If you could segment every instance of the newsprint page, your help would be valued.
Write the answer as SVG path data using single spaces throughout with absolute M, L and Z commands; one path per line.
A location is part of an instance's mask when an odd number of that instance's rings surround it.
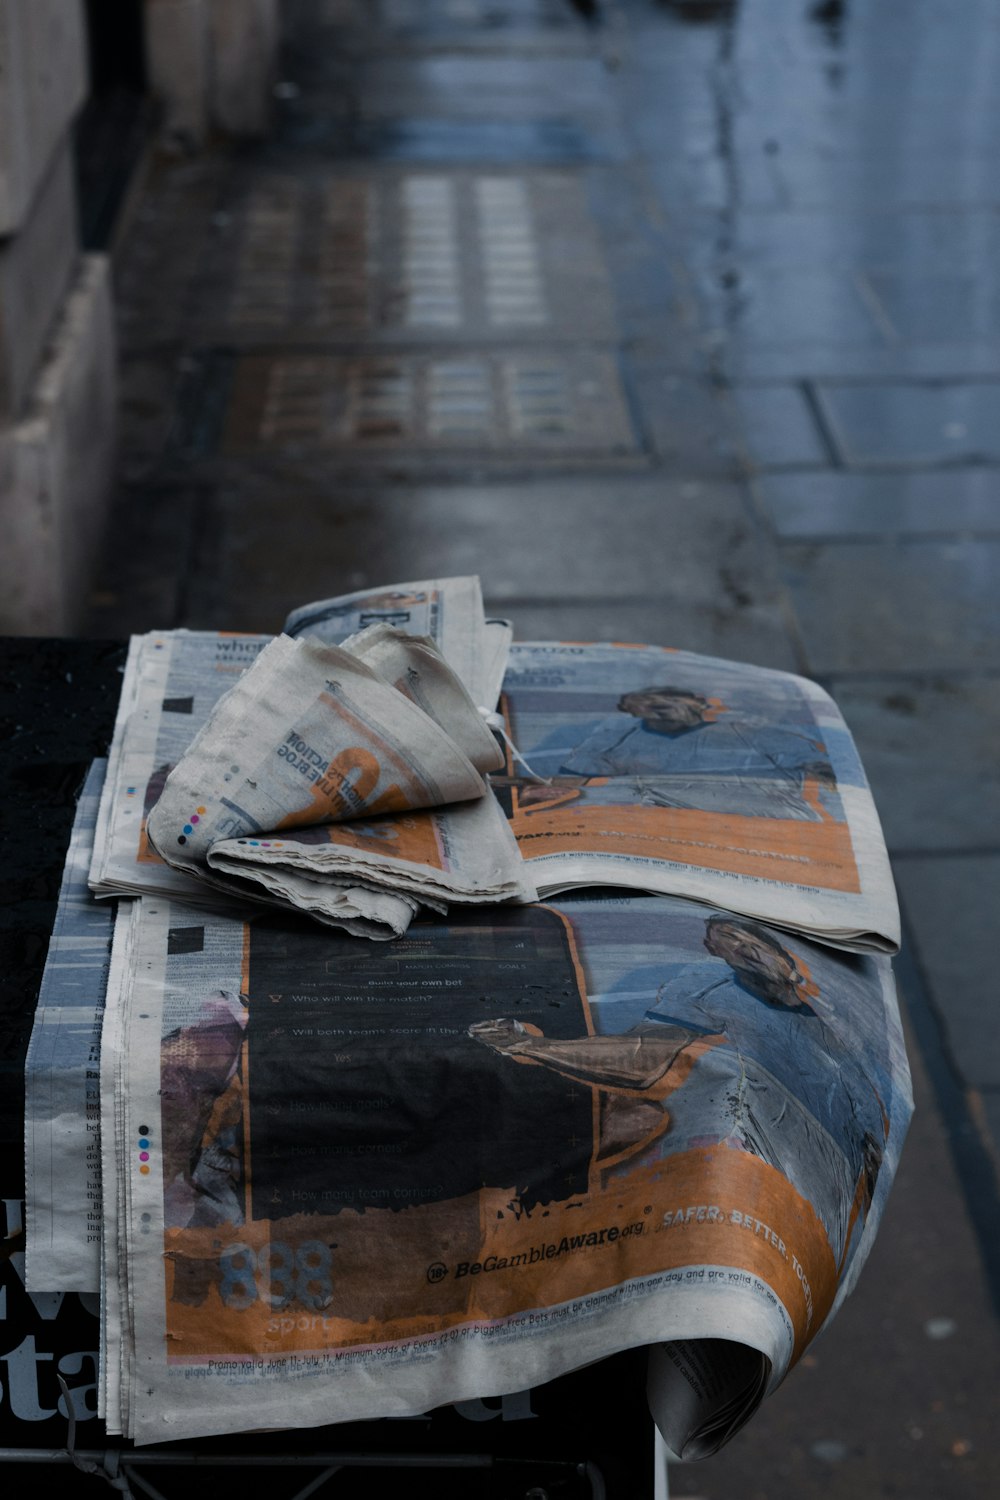
M 105 1255 L 121 1319 L 107 1324 L 108 1420 L 142 1443 L 243 1429 L 245 1425 L 299 1426 L 378 1415 L 404 1416 L 471 1395 L 511 1392 L 636 1343 L 668 1346 L 664 1381 L 686 1359 L 685 1340 L 739 1339 L 755 1360 L 748 1409 L 787 1371 L 855 1278 L 875 1231 L 911 1106 L 888 959 L 835 951 L 692 902 L 612 892 L 416 921 L 404 938 L 379 945 L 281 914 L 242 920 L 146 896 L 123 917 L 131 959 L 105 1029 L 105 1075 L 115 1077 L 114 1161 L 105 1173 L 105 1211 L 118 1230 Z M 692 1441 L 718 1401 L 677 1442 Z

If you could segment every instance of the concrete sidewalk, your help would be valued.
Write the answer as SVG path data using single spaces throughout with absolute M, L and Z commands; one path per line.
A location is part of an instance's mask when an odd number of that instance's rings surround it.
M 997 1310 L 1000 1305 L 1000 1050 L 989 939 L 1000 886 L 1000 674 L 1000 183 L 996 171 L 1000 16 L 986 0 L 910 0 L 904 11 L 869 0 L 618 0 L 588 25 L 566 0 L 294 0 L 276 132 L 267 144 L 160 164 L 116 264 L 125 399 L 121 486 L 102 576 L 84 633 L 113 635 L 169 624 L 276 630 L 292 605 L 340 591 L 435 572 L 479 571 L 490 606 L 512 616 L 518 636 L 647 640 L 808 673 L 833 691 L 859 740 L 894 858 L 910 939 L 899 970 L 919 1108 L 879 1245 L 853 1299 L 785 1386 L 720 1457 L 672 1472 L 674 1493 L 702 1497 L 994 1496 L 1000 1487 Z

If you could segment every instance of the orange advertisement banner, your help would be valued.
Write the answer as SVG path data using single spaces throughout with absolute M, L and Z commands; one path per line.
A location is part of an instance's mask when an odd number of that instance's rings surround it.
M 545 1312 L 636 1279 L 664 1274 L 690 1285 L 693 1276 L 708 1297 L 714 1284 L 739 1289 L 758 1277 L 784 1306 L 793 1322 L 796 1359 L 826 1317 L 836 1291 L 836 1267 L 824 1230 L 812 1208 L 779 1173 L 755 1157 L 722 1146 L 685 1152 L 577 1199 L 524 1213 L 515 1196 L 494 1190 L 451 1201 L 343 1210 L 340 1214 L 302 1214 L 230 1228 L 169 1230 L 165 1234 L 166 1332 L 171 1360 L 184 1363 L 239 1357 L 261 1359 L 390 1343 L 519 1316 L 540 1321 Z
M 670 861 L 699 868 L 765 878 L 772 881 L 856 893 L 861 887 L 847 823 L 801 821 L 646 806 L 576 807 L 513 813 L 512 827 L 525 860 L 556 854 L 613 854 Z

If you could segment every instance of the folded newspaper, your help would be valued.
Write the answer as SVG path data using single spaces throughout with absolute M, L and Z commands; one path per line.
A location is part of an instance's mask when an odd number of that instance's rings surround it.
M 510 644 L 510 625 L 486 620 L 478 578 L 454 578 L 367 591 L 312 606 L 289 617 L 288 630 L 310 630 L 305 640 L 178 631 L 132 639 L 97 832 L 90 885 L 98 895 L 159 893 L 216 904 L 237 897 L 296 907 L 321 920 L 373 938 L 400 934 L 421 905 L 533 898 L 535 893 L 507 823 L 481 773 L 503 763 L 483 716 L 496 705 Z M 378 814 L 389 805 L 405 813 Z M 328 821 L 348 814 L 351 824 Z
M 99 895 L 155 892 L 204 900 L 206 877 L 219 887 L 289 903 L 368 935 L 399 935 L 419 904 L 530 896 L 607 884 L 704 900 L 859 951 L 898 951 L 899 915 L 881 828 L 853 740 L 833 700 L 816 684 L 794 675 L 658 647 L 509 643 L 509 628 L 486 623 L 477 580 L 459 579 L 407 584 L 308 607 L 285 622 L 291 639 L 265 655 L 269 694 L 218 702 L 270 643 L 266 637 L 171 631 L 134 639 L 130 652 L 95 848 L 91 885 Z M 298 795 L 309 778 L 355 746 L 333 739 L 319 642 L 341 646 L 373 624 L 375 642 L 391 640 L 384 627 L 429 637 L 466 688 L 473 708 L 492 710 L 500 693 L 508 749 L 506 769 L 489 777 L 520 853 L 519 861 L 492 796 L 409 814 L 406 822 L 368 809 L 360 822 L 288 827 L 284 819 L 302 815 Z M 212 792 L 250 815 L 216 811 L 212 827 L 229 835 L 205 861 L 185 857 L 206 842 L 200 830 L 207 782 L 186 768 L 170 813 L 153 811 L 171 772 L 215 712 L 226 715 L 213 775 Z M 366 727 L 372 797 L 397 782 L 402 729 L 390 718 Z M 295 717 L 305 700 L 320 710 L 312 739 Z M 389 698 L 412 719 L 414 707 L 399 690 Z
M 133 642 L 100 810 L 96 768 L 80 806 L 27 1066 L 27 1285 L 102 1292 L 101 1403 L 109 1429 L 143 1442 L 421 1412 L 434 1405 L 519 1390 L 629 1346 L 648 1345 L 650 1408 L 671 1450 L 689 1459 L 716 1451 L 793 1366 L 854 1285 L 878 1226 L 913 1106 L 890 965 L 899 923 L 877 818 L 849 735 L 830 698 L 802 678 L 652 647 L 510 645 L 509 626 L 486 621 L 476 579 L 405 584 L 308 607 L 287 621 L 289 640 L 166 631 Z M 303 681 L 361 684 L 418 731 L 393 734 L 402 762 L 422 764 L 423 736 L 443 736 L 463 801 L 280 829 L 278 843 L 335 849 L 336 887 L 405 903 L 363 841 L 403 820 L 437 820 L 408 865 L 469 881 L 502 829 L 543 901 L 472 904 L 422 890 L 378 945 L 367 908 L 348 931 L 242 898 L 240 882 L 293 881 L 293 861 L 270 840 L 215 826 L 220 838 L 195 837 L 237 785 L 259 823 L 274 785 L 282 818 L 356 790 L 357 772 L 321 788 L 291 762 L 313 744 L 285 712 Z M 241 707 L 259 657 L 278 685 L 264 695 L 285 734 L 240 735 Z M 445 819 L 489 808 L 490 832 L 466 848 Z M 109 959 L 110 911 L 86 904 L 86 869 L 99 892 L 140 896 L 120 905 Z M 509 748 L 501 771 L 480 711 L 498 702 Z M 217 804 L 184 778 L 198 761 L 222 778 Z M 267 743 L 287 746 L 279 781 L 254 775 Z M 367 795 L 381 796 L 387 765 L 380 747 L 369 773 Z M 156 850 L 178 851 L 198 872 L 165 863 Z M 435 646 L 465 687 L 441 675 Z
M 429 638 L 409 636 L 379 622 L 338 646 L 283 636 L 268 644 L 216 707 L 178 765 L 171 771 L 146 824 L 149 844 L 174 869 L 206 881 L 230 896 L 267 897 L 358 933 L 386 937 L 403 932 L 420 903 L 532 900 L 535 894 L 511 831 L 483 775 L 503 765 L 503 756 L 481 713 Z

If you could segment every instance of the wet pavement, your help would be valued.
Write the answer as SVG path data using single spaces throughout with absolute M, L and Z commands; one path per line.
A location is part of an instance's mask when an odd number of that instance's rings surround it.
M 678 1496 L 993 1496 L 999 1491 L 1000 1045 L 991 944 L 1000 887 L 1000 213 L 999 13 L 989 0 L 909 0 L 905 8 L 864 0 L 617 0 L 589 24 L 564 0 L 294 0 L 275 133 L 266 144 L 159 163 L 116 261 L 123 377 L 121 487 L 101 578 L 83 634 L 114 635 L 168 624 L 275 630 L 291 606 L 335 592 L 435 572 L 479 571 L 490 606 L 513 617 L 518 636 L 647 640 L 807 672 L 834 692 L 856 734 L 885 823 L 909 935 L 899 970 L 920 1106 L 883 1232 L 857 1292 L 799 1369 L 722 1456 L 671 1471 Z

